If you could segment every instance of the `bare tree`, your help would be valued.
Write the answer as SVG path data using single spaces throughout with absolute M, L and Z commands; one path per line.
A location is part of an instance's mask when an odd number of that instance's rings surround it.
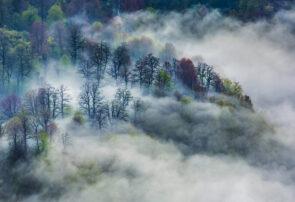
M 67 93 L 68 89 L 63 85 L 61 85 L 59 91 L 58 90 L 59 94 L 59 98 L 60 106 L 59 110 L 60 110 L 61 117 L 64 118 L 65 114 L 65 108 L 69 106 L 70 100 L 70 95 Z
M 151 54 L 150 54 L 146 56 L 142 58 L 141 58 L 136 62 L 132 77 L 133 83 L 139 82 L 140 86 L 141 87 L 146 86 L 144 87 L 150 88 L 152 85 L 157 74 L 159 67 L 159 58 L 155 57 Z
M 81 95 L 80 96 L 80 106 L 83 111 L 87 114 L 89 119 L 94 120 L 95 120 L 97 114 L 97 110 L 99 109 L 102 104 L 102 97 L 100 94 L 99 88 L 97 83 L 92 82 L 92 83 L 87 82 L 87 83 L 84 84 Z
M 6 125 L 6 131 L 9 136 L 11 153 L 13 159 L 17 159 L 23 156 L 24 152 L 23 154 L 22 136 L 22 132 L 23 130 L 21 121 L 18 117 L 14 117 L 8 121 Z
M 150 54 L 146 57 L 147 63 L 147 68 L 148 66 L 146 73 L 146 84 L 148 88 L 152 85 L 157 73 L 157 71 L 159 67 L 159 58 L 156 57 L 151 54 Z
M 132 82 L 135 83 L 139 83 L 141 89 L 144 83 L 145 74 L 146 68 L 146 62 L 145 58 L 141 58 L 137 61 L 136 62 L 135 67 L 133 71 L 132 78 Z
M 0 106 L 0 111 L 4 119 L 7 120 L 11 118 L 16 115 L 19 111 L 21 107 L 21 101 L 19 97 L 17 95 L 13 94 L 11 95 L 7 95 L 2 101 L 1 99 Z
M 94 65 L 92 61 L 88 59 L 83 59 L 81 62 L 80 66 L 79 64 L 79 68 L 78 70 L 80 74 L 84 77 L 86 81 L 90 81 L 92 78 L 94 71 Z
M 23 141 L 24 153 L 26 154 L 28 146 L 27 142 L 27 138 L 28 139 L 31 132 L 31 117 L 30 117 L 28 112 L 23 108 L 19 114 L 17 116 L 19 119 L 21 124 L 23 137 Z
M 108 104 L 104 104 L 102 103 L 98 108 L 96 111 L 95 121 L 96 121 L 99 127 L 99 129 L 102 129 L 107 123 L 109 116 L 109 106 Z
M 75 66 L 77 63 L 77 61 L 79 57 L 84 45 L 84 41 L 82 32 L 79 26 L 75 24 L 71 24 L 69 25 L 68 41 L 68 48 L 70 56 L 71 56 L 72 62 Z
M 80 101 L 79 103 L 80 107 L 87 115 L 89 118 L 91 115 L 91 104 L 90 89 L 91 91 L 90 86 L 90 82 L 89 84 L 88 82 L 84 84 L 82 88 L 82 93 L 80 95 Z
M 120 76 L 123 80 L 125 84 L 125 86 L 127 89 L 128 85 L 131 75 L 131 71 L 129 67 L 130 66 L 124 66 L 122 69 L 121 67 Z
M 99 86 L 101 81 L 104 77 L 107 65 L 111 56 L 111 51 L 109 45 L 105 42 L 101 41 L 103 42 L 97 43 L 93 43 L 89 42 L 88 49 L 88 53 L 93 64 L 95 68 L 94 69 L 95 77 Z
M 59 96 L 60 92 L 59 89 L 53 89 L 52 92 L 52 116 L 53 120 L 57 118 L 58 117 L 60 108 L 59 103 L 60 99 Z
M 115 98 L 112 102 L 111 105 L 111 115 L 113 119 L 118 120 L 122 120 L 127 121 L 128 118 L 127 107 L 132 99 L 132 97 L 130 91 L 126 89 L 118 89 L 116 93 Z
M 111 66 L 110 73 L 113 78 L 117 81 L 120 75 L 121 69 L 122 68 L 126 66 L 129 66 L 131 62 L 130 55 L 129 57 L 129 52 L 126 44 L 122 44 L 122 45 L 115 49 L 114 53 L 113 54 L 113 60 L 112 58 L 113 65 Z

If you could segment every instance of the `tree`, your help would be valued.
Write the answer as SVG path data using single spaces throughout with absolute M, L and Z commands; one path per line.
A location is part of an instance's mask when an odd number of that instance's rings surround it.
M 137 99 L 133 102 L 133 108 L 134 112 L 133 119 L 134 124 L 136 125 L 139 119 L 140 119 L 139 117 L 141 113 L 145 111 L 148 107 L 149 106 L 142 101 L 143 100 Z
M 89 119 L 94 120 L 95 120 L 97 112 L 97 110 L 101 107 L 103 98 L 100 93 L 98 84 L 93 82 L 92 83 L 88 82 L 86 83 L 85 83 L 82 89 L 82 92 L 80 96 L 80 106 L 83 111 L 87 114 Z
M 86 14 L 89 20 L 90 19 L 98 19 L 102 17 L 104 16 L 102 16 L 102 12 L 101 3 L 103 1 L 95 0 L 88 0 L 85 6 Z
M 162 61 L 171 63 L 176 56 L 176 50 L 173 44 L 169 43 L 166 43 L 164 48 L 163 49 L 160 54 L 160 57 Z
M 113 66 L 112 64 L 110 73 L 113 78 L 117 81 L 120 75 L 121 69 L 122 68 L 130 65 L 131 61 L 129 54 L 129 52 L 126 44 L 123 44 L 116 48 L 113 54 L 113 60 L 112 58 Z
M 30 117 L 28 112 L 24 109 L 23 108 L 17 116 L 19 118 L 21 125 L 23 137 L 23 141 L 24 153 L 26 154 L 28 146 L 27 141 L 29 135 L 31 131 L 31 117 Z
M 181 59 L 178 66 L 177 65 L 177 70 L 176 75 L 179 80 L 187 87 L 192 90 L 196 93 L 198 94 L 202 94 L 205 93 L 206 89 L 202 87 L 201 86 L 198 80 L 195 70 L 193 62 L 189 59 L 184 58 L 182 59 Z
M 54 89 L 53 87 L 51 96 L 52 102 L 52 118 L 53 120 L 57 118 L 59 114 L 60 111 L 61 113 L 61 109 L 60 107 L 62 106 L 59 106 L 60 97 L 59 96 L 60 92 L 59 89 Z
M 82 91 L 80 95 L 80 100 L 79 104 L 81 109 L 83 109 L 81 110 L 89 116 L 87 117 L 91 117 L 91 105 L 90 90 L 91 86 L 88 82 L 84 84 L 82 88 Z
M 144 0 L 123 0 L 119 3 L 121 3 L 122 10 L 131 12 L 132 11 L 136 11 L 143 8 L 144 6 Z
M 175 76 L 175 72 L 173 68 L 173 67 L 170 62 L 166 61 L 162 66 L 162 70 L 168 73 L 170 77 L 171 78 Z
M 38 119 L 39 123 L 42 127 L 42 128 L 46 129 L 52 118 L 50 108 L 51 110 L 51 106 L 50 104 L 51 102 L 50 97 L 51 87 L 43 87 L 38 90 L 37 97 L 36 96 L 37 104 L 38 108 L 36 116 Z
M 60 6 L 55 4 L 56 5 L 54 5 L 49 9 L 47 17 L 47 22 L 48 24 L 52 24 L 53 22 L 58 21 L 64 19 L 64 14 Z
M 6 131 L 9 136 L 10 144 L 10 149 L 13 161 L 14 160 L 16 160 L 22 157 L 23 157 L 23 149 L 22 140 L 22 132 L 23 130 L 21 120 L 17 117 L 13 117 L 7 122 L 6 127 Z
M 4 86 L 5 82 L 5 77 L 7 66 L 6 68 L 8 56 L 9 50 L 9 39 L 6 33 L 2 30 L 0 30 L 0 56 L 2 68 L 1 69 L 2 71 L 0 73 L 2 85 Z
M 224 79 L 223 82 L 225 88 L 226 94 L 237 98 L 241 98 L 243 95 L 243 90 L 239 83 L 237 82 L 232 82 L 232 81 L 228 79 Z
M 166 92 L 170 90 L 172 84 L 171 83 L 171 79 L 168 73 L 164 71 L 160 71 L 157 75 L 155 80 L 155 84 L 156 90 L 155 88 L 156 92 L 155 90 L 156 95 L 160 96 L 164 96 Z
M 102 103 L 101 106 L 100 104 L 96 111 L 95 120 L 99 127 L 99 129 L 102 129 L 107 123 L 107 122 L 109 115 L 109 105 L 107 104 Z
M 70 24 L 68 30 L 68 50 L 71 57 L 72 62 L 75 66 L 77 64 L 77 60 L 79 59 L 81 51 L 82 51 L 84 45 L 84 41 L 83 36 L 81 30 L 79 26 L 75 24 Z
M 215 92 L 220 93 L 225 93 L 226 91 L 226 90 L 221 78 L 220 78 L 218 74 L 215 73 L 213 79 L 213 86 L 215 90 Z
M 159 58 L 155 57 L 151 54 L 150 54 L 146 56 L 142 58 L 141 58 L 136 62 L 135 67 L 133 71 L 132 79 L 134 83 L 139 82 L 140 86 L 141 87 L 146 86 L 144 87 L 150 88 L 151 87 L 153 83 L 159 68 Z
M 15 49 L 16 59 L 17 66 L 18 66 L 16 74 L 17 80 L 17 84 L 19 88 L 21 82 L 22 83 L 23 83 L 24 79 L 29 76 L 31 72 L 33 67 L 32 60 L 31 48 L 29 43 L 22 40 L 20 40 Z
M 10 94 L 12 95 L 7 95 L 2 101 L 1 99 L 0 106 L 0 110 L 3 117 L 4 115 L 5 120 L 7 120 L 15 116 L 20 110 L 21 106 L 21 102 L 20 98 L 16 95 L 14 94 Z
M 205 63 L 199 63 L 197 67 L 197 74 L 201 83 L 201 84 L 204 88 L 205 86 L 208 92 L 209 92 L 210 88 L 212 85 L 215 75 L 215 73 L 212 66 L 210 66 Z
M 53 139 L 53 136 L 57 131 L 58 130 L 57 125 L 53 122 L 52 122 L 48 124 L 45 129 L 46 132 L 49 136 L 51 143 Z
M 140 87 L 141 88 L 142 88 L 145 80 L 146 63 L 146 62 L 145 58 L 140 58 L 140 59 L 136 61 L 135 67 L 133 71 L 132 78 L 132 82 L 135 83 L 139 83 Z
M 128 42 L 128 47 L 130 51 L 132 58 L 138 58 L 143 57 L 147 55 L 152 52 L 153 52 L 154 49 L 153 40 L 147 37 L 143 36 L 141 37 L 135 37 L 129 41 Z
M 131 74 L 131 70 L 130 70 L 129 66 L 123 66 L 125 67 L 121 68 L 120 72 L 120 76 L 124 82 L 125 84 L 125 86 L 127 89 L 128 85 L 130 78 Z
M 126 89 L 121 89 L 119 88 L 116 93 L 115 98 L 112 102 L 111 105 L 111 115 L 113 119 L 118 120 L 122 120 L 127 121 L 128 115 L 127 111 L 127 107 L 132 99 L 132 97 L 130 91 Z
M 61 22 L 56 22 L 53 27 L 54 31 L 53 31 L 54 33 L 53 34 L 54 40 L 58 47 L 60 52 L 60 55 L 63 57 L 67 55 L 64 55 L 66 44 L 67 46 L 66 40 L 67 36 L 66 38 L 66 30 L 65 32 L 64 24 Z
M 65 109 L 69 106 L 70 100 L 70 95 L 67 93 L 68 89 L 63 85 L 61 85 L 59 90 L 58 92 L 59 94 L 60 108 L 59 107 L 61 116 L 63 119 L 65 116 Z
M 242 102 L 241 100 L 242 106 L 243 106 L 250 109 L 251 110 L 253 110 L 253 104 L 251 99 L 248 95 L 244 95 L 242 98 Z
M 101 81 L 104 77 L 105 71 L 108 63 L 111 56 L 111 51 L 109 45 L 105 42 L 101 41 L 103 42 L 98 43 L 94 43 L 88 42 L 88 53 L 94 67 L 95 79 L 96 79 L 99 86 Z
M 90 81 L 92 78 L 95 70 L 94 69 L 94 65 L 92 61 L 88 59 L 82 59 L 78 69 L 78 72 L 83 76 L 86 81 Z
M 43 62 L 45 62 L 47 58 L 48 52 L 48 37 L 47 26 L 42 22 L 34 22 L 30 29 L 30 36 L 32 51 L 38 55 L 42 57 Z
M 79 126 L 84 124 L 85 122 L 84 115 L 83 117 L 83 112 L 81 111 L 77 111 L 73 114 L 75 115 L 73 116 L 72 120 L 75 124 L 79 125 Z
M 156 57 L 151 54 L 150 54 L 146 57 L 147 67 L 147 68 L 145 72 L 146 74 L 145 78 L 147 87 L 149 88 L 153 83 L 159 67 L 159 58 Z
M 55 0 L 37 0 L 36 5 L 38 7 L 40 16 L 41 18 L 41 20 L 44 24 L 49 8 L 54 4 Z
M 42 20 L 41 19 L 38 15 L 38 11 L 35 7 L 29 6 L 27 10 L 23 11 L 22 14 L 21 18 L 23 22 L 23 28 L 26 30 L 28 30 L 29 26 L 30 28 L 31 26 L 34 22 L 38 22 Z

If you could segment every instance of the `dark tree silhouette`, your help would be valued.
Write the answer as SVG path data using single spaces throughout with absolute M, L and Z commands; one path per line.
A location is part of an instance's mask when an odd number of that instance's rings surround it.
M 17 95 L 13 94 L 11 95 L 7 95 L 2 101 L 1 99 L 0 106 L 0 111 L 4 119 L 7 120 L 13 117 L 20 111 L 21 105 L 21 101 L 19 97 Z
M 76 65 L 84 46 L 84 41 L 83 36 L 81 30 L 79 26 L 75 24 L 70 24 L 68 28 L 68 50 L 72 60 L 72 62 L 75 66 Z
M 129 52 L 126 44 L 123 44 L 116 48 L 113 54 L 113 58 L 112 60 L 113 64 L 111 67 L 110 73 L 113 78 L 115 78 L 115 79 L 117 82 L 120 75 L 121 69 L 122 68 L 130 65 L 131 61 L 129 54 Z

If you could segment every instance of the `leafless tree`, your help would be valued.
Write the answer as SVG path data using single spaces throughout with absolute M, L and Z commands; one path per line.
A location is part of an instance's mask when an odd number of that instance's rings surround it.
M 62 118 L 64 118 L 65 114 L 65 108 L 69 106 L 70 100 L 70 95 L 66 92 L 68 92 L 68 89 L 63 85 L 61 85 L 58 92 L 59 94 L 59 98 L 60 108 L 59 106 L 60 113 Z
M 112 58 L 113 65 L 111 66 L 110 73 L 113 78 L 115 78 L 115 79 L 117 82 L 120 75 L 121 69 L 122 68 L 126 66 L 129 66 L 131 62 L 130 55 L 129 57 L 129 52 L 126 44 L 122 44 L 122 45 L 115 49 L 114 53 L 113 54 L 113 60 Z

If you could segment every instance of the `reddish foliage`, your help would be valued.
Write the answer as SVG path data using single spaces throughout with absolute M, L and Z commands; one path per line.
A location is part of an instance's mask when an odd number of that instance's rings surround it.
M 177 89 L 174 93 L 174 96 L 178 102 L 179 101 L 182 99 L 182 95 Z
M 206 88 L 201 86 L 197 76 L 193 62 L 190 59 L 184 58 L 180 60 L 178 65 L 177 66 L 176 75 L 179 80 L 187 87 L 195 91 L 197 97 L 201 97 L 205 95 L 206 93 Z
M 44 23 L 40 22 L 34 22 L 30 29 L 29 37 L 30 36 L 32 50 L 36 53 L 43 56 L 47 54 L 48 52 L 48 28 Z
M 19 97 L 17 95 L 13 94 L 11 95 L 7 95 L 0 103 L 0 109 L 3 116 L 7 119 L 9 119 L 16 115 L 19 111 L 21 106 L 21 101 Z
M 177 78 L 186 86 L 193 90 L 197 90 L 200 86 L 195 70 L 193 62 L 189 59 L 184 58 L 182 59 L 181 59 L 178 66 L 177 67 Z
M 144 0 L 123 0 L 121 1 L 122 7 L 122 9 L 125 11 L 136 11 L 144 8 Z
M 58 129 L 56 124 L 53 122 L 52 122 L 46 126 L 46 130 L 48 134 L 50 137 L 51 139 L 52 137 L 52 136 L 56 133 Z

